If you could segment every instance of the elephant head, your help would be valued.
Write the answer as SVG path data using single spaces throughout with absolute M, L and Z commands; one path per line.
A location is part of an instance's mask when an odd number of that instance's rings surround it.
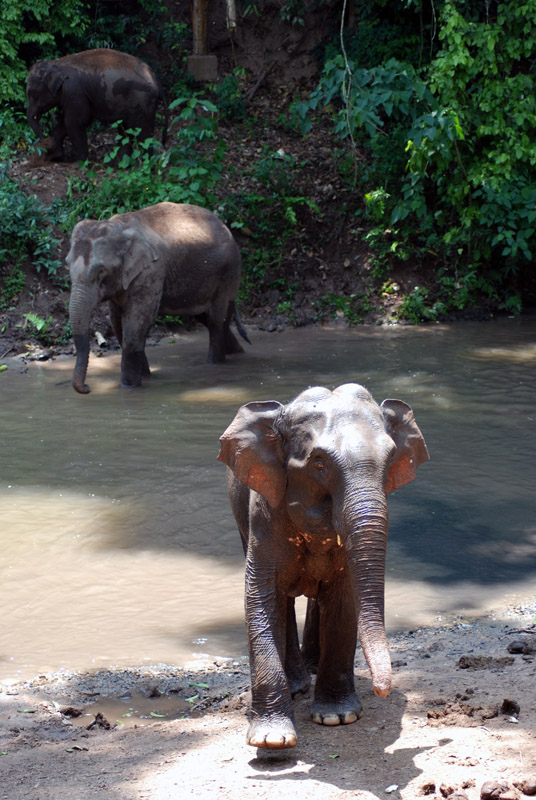
M 27 101 L 27 121 L 37 137 L 42 138 L 42 131 L 40 123 L 40 119 L 46 112 L 60 104 L 61 89 L 66 77 L 60 66 L 53 62 L 47 61 L 39 61 L 33 66 L 28 75 L 26 87 Z
M 391 690 L 391 669 L 384 624 L 384 577 L 388 521 L 386 494 L 415 479 L 417 466 L 429 459 L 426 445 L 409 406 L 401 400 L 385 400 L 379 407 L 364 387 L 349 383 L 332 391 L 321 387 L 309 388 L 286 407 L 275 401 L 249 403 L 241 408 L 221 439 L 220 459 L 228 465 L 237 479 L 266 500 L 264 515 L 271 519 L 271 525 L 287 542 L 297 533 L 305 539 L 314 559 L 333 548 L 343 547 L 355 602 L 359 637 L 373 679 L 374 693 L 385 697 Z
M 87 393 L 91 390 L 85 383 L 89 354 L 89 326 L 92 312 L 100 302 L 116 297 L 124 297 L 132 283 L 151 262 L 158 260 L 158 255 L 149 233 L 138 227 L 124 227 L 112 221 L 84 220 L 76 224 L 71 236 L 71 246 L 65 261 L 69 267 L 72 285 L 69 308 L 69 315 L 76 351 L 76 364 L 73 372 L 72 385 L 79 393 Z

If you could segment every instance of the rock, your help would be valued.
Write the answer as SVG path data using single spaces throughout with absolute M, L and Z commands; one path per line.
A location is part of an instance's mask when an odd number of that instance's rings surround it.
M 466 655 L 461 657 L 457 663 L 458 668 L 463 669 L 479 670 L 492 669 L 500 667 L 510 666 L 514 663 L 514 659 L 510 657 L 495 658 L 488 656 L 470 656 Z
M 508 652 L 514 654 L 527 654 L 534 653 L 536 649 L 533 643 L 525 639 L 518 639 L 510 642 L 507 647 Z
M 507 716 L 518 716 L 520 712 L 520 708 L 519 704 L 515 701 L 504 698 L 500 710 L 500 714 Z
M 433 781 L 429 781 L 422 785 L 421 790 L 421 794 L 425 796 L 435 794 L 436 785 Z
M 507 784 L 494 781 L 487 781 L 482 786 L 480 794 L 481 800 L 501 800 L 506 792 L 508 792 L 509 788 Z
M 536 776 L 517 781 L 514 782 L 514 786 L 521 791 L 524 795 L 531 796 L 536 796 Z

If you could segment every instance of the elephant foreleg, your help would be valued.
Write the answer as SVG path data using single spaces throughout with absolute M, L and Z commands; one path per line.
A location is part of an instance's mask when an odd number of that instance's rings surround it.
M 315 723 L 331 726 L 354 723 L 362 714 L 362 708 L 355 692 L 354 675 L 354 661 L 357 638 L 357 622 L 354 597 L 349 579 L 336 582 L 328 588 L 322 588 L 317 600 L 319 615 L 319 661 L 312 712 L 312 718 Z
M 47 152 L 48 157 L 52 160 L 63 160 L 65 154 L 63 144 L 67 133 L 63 117 L 56 118 L 56 123 L 51 133 L 51 138 L 52 142 L 50 147 Z
M 267 581 L 264 572 L 262 580 L 258 579 L 253 569 L 246 569 L 246 620 L 252 682 L 252 700 L 250 720 L 247 736 L 248 744 L 257 748 L 278 749 L 295 747 L 297 743 L 297 736 L 293 718 L 291 693 L 285 670 L 286 630 L 288 608 L 287 597 L 282 596 L 263 598 L 260 588 Z
M 132 325 L 123 316 L 122 325 L 123 334 L 122 341 L 121 378 L 120 383 L 123 388 L 135 388 L 141 386 L 142 378 L 150 377 L 150 370 L 145 351 L 145 343 L 150 324 L 147 324 L 141 328 L 137 327 L 133 329 Z
M 71 140 L 74 154 L 76 159 L 80 161 L 84 161 L 88 159 L 89 149 L 88 151 L 87 126 L 91 120 L 89 114 L 75 106 L 67 111 L 65 117 L 65 125 L 67 134 Z

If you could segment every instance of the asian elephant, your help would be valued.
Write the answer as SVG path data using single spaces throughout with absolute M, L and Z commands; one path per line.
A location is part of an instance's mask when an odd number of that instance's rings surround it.
M 241 258 L 239 249 L 227 226 L 212 212 L 194 205 L 163 202 L 137 211 L 115 215 L 104 221 L 87 219 L 76 224 L 71 235 L 71 246 L 66 258 L 72 282 L 69 315 L 76 351 L 72 383 L 76 391 L 87 394 L 90 390 L 85 383 L 89 354 L 89 327 L 92 310 L 107 299 L 112 327 L 122 349 L 121 386 L 137 387 L 150 372 L 145 351 L 145 341 L 151 325 L 158 314 L 197 316 L 209 330 L 208 361 L 224 362 L 226 354 L 242 352 L 242 348 L 230 329 L 233 318 L 242 338 L 249 340 L 241 325 L 235 305 L 241 274 Z
M 141 129 L 140 136 L 143 140 L 153 136 L 156 112 L 159 101 L 164 103 L 165 121 L 162 140 L 165 145 L 168 120 L 167 108 L 160 85 L 150 68 L 142 61 L 131 55 L 110 49 L 96 49 L 73 54 L 49 61 L 38 61 L 29 71 L 26 88 L 27 98 L 27 119 L 34 133 L 41 138 L 42 134 L 40 120 L 43 114 L 54 108 L 59 110 L 57 123 L 52 132 L 52 146 L 47 154 L 53 159 L 62 160 L 64 156 L 63 144 L 65 137 L 70 138 L 76 160 L 86 160 L 88 155 L 87 128 L 93 120 L 109 123 L 122 121 L 123 129 Z
M 294 747 L 297 743 L 291 697 L 309 687 L 309 670 L 317 673 L 312 710 L 313 722 L 330 726 L 355 722 L 363 712 L 354 688 L 354 658 L 358 634 L 370 670 L 375 694 L 383 698 L 391 692 L 391 668 L 384 623 L 384 577 L 388 522 L 386 494 L 413 480 L 418 466 L 429 459 L 428 450 L 410 407 L 402 400 L 386 400 L 378 406 L 368 391 L 359 384 L 347 383 L 332 391 L 322 387 L 307 388 L 286 406 L 275 401 L 251 402 L 241 408 L 221 438 L 220 460 L 227 464 L 230 500 L 246 553 L 245 605 L 252 688 L 252 704 L 247 742 L 254 747 L 275 749 Z M 301 594 L 309 597 L 301 651 L 299 645 L 293 599 Z

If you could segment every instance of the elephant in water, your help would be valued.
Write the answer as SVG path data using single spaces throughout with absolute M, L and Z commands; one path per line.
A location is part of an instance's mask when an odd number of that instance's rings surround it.
M 409 405 L 400 400 L 386 400 L 378 406 L 366 388 L 350 382 L 332 391 L 322 387 L 308 388 L 287 406 L 275 401 L 251 402 L 240 409 L 222 436 L 219 459 L 228 465 L 228 481 L 231 503 L 246 553 L 246 620 L 252 683 L 252 706 L 247 742 L 254 747 L 278 749 L 297 745 L 291 698 L 310 686 L 309 670 L 317 673 L 311 719 L 326 726 L 353 723 L 363 712 L 354 687 L 354 657 L 358 634 L 372 677 L 374 693 L 383 698 L 391 692 L 391 668 L 384 623 L 384 577 L 388 522 L 386 494 L 413 480 L 418 466 L 429 459 L 426 444 Z M 293 598 L 301 595 L 309 597 L 301 652 L 299 646 Z
M 57 123 L 52 132 L 52 146 L 47 155 L 53 159 L 61 161 L 64 157 L 63 142 L 66 137 L 70 138 L 76 160 L 86 160 L 88 156 L 87 128 L 94 119 L 109 124 L 120 120 L 124 129 L 140 129 L 140 136 L 143 140 L 153 136 L 157 106 L 161 100 L 164 106 L 165 120 L 162 140 L 165 145 L 168 117 L 167 108 L 161 87 L 148 65 L 134 56 L 110 49 L 96 49 L 73 54 L 54 60 L 37 62 L 29 71 L 26 88 L 27 100 L 27 117 L 29 124 L 36 135 L 42 137 L 40 118 L 48 111 L 54 108 L 59 110 Z
M 92 311 L 101 302 L 107 300 L 113 329 L 122 348 L 121 386 L 137 387 L 150 372 L 145 350 L 146 336 L 157 314 L 197 316 L 209 330 L 208 361 L 224 362 L 226 354 L 242 352 L 242 347 L 230 329 L 232 319 L 243 339 L 250 341 L 241 325 L 235 305 L 241 277 L 241 258 L 239 249 L 228 228 L 212 212 L 194 205 L 163 202 L 137 211 L 115 215 L 108 220 L 83 220 L 73 228 L 69 253 L 66 258 L 72 282 L 69 315 L 76 351 L 76 361 L 72 382 L 76 391 L 87 394 L 90 390 L 85 383 L 89 354 L 89 328 Z

